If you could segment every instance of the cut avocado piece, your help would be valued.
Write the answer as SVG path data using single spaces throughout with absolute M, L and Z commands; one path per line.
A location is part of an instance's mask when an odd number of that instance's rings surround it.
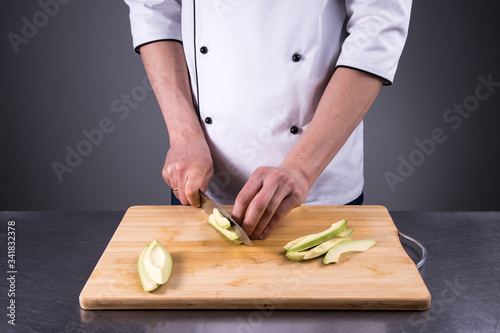
M 239 238 L 236 234 L 232 229 L 231 227 L 227 229 L 220 227 L 216 222 L 214 214 L 211 214 L 208 219 L 208 221 L 212 226 L 226 237 L 231 240 L 235 241 L 235 242 L 239 244 L 243 243 L 239 240 Z
M 359 240 L 349 241 L 338 245 L 332 248 L 326 255 L 324 259 L 324 264 L 334 263 L 338 262 L 338 261 L 341 256 L 345 256 L 354 253 L 367 251 L 370 248 L 376 243 L 375 240 L 369 239 Z
M 220 211 L 216 208 L 215 209 L 214 207 L 212 216 L 213 215 L 218 226 L 222 228 L 227 229 L 231 227 L 230 221 L 225 217 L 222 215 Z
M 172 259 L 170 254 L 160 242 L 154 239 L 149 245 L 144 255 L 143 260 L 145 269 L 151 279 L 155 282 L 159 284 L 164 284 L 169 278 L 171 274 L 172 270 Z
M 143 249 L 139 257 L 137 265 L 139 276 L 144 290 L 148 292 L 152 292 L 153 291 L 159 287 L 159 284 L 152 280 L 148 273 L 147 272 L 144 266 L 144 256 L 149 246 L 149 244 L 143 248 Z
M 353 232 L 352 228 L 342 232 L 335 237 L 316 246 L 310 250 L 308 252 L 304 258 L 304 260 L 315 258 L 324 254 L 328 252 L 332 248 L 337 245 L 345 242 L 351 240 L 348 236 Z
M 307 237 L 290 248 L 287 252 L 296 252 L 304 250 L 313 247 L 326 241 L 336 236 L 340 233 L 344 231 L 347 225 L 347 221 L 348 220 L 344 219 L 332 224 L 330 228 L 322 232 L 315 234 L 311 235 Z
M 298 243 L 306 238 L 311 236 L 312 235 L 307 235 L 302 237 L 301 237 L 291 241 L 284 246 L 283 248 L 288 251 L 291 248 Z
M 348 237 L 342 238 L 335 237 L 335 238 L 329 240 L 323 243 L 318 245 L 310 250 L 308 252 L 304 258 L 304 260 L 312 259 L 322 255 L 326 253 L 331 249 L 336 246 L 340 244 L 348 241 L 352 239 Z
M 345 230 L 344 231 L 340 233 L 335 237 L 341 237 L 345 238 L 351 235 L 353 231 L 353 228 Z
M 305 260 L 304 256 L 305 257 L 309 251 L 301 251 L 297 252 L 290 252 L 286 253 L 286 256 L 290 259 L 294 261 L 301 261 Z

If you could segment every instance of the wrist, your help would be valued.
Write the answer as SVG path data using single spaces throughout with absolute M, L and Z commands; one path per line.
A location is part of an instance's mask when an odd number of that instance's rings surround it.
M 194 124 L 183 124 L 179 126 L 171 126 L 167 125 L 167 129 L 169 137 L 170 146 L 179 144 L 186 145 L 196 145 L 198 146 L 203 145 L 207 145 L 205 137 L 202 129 L 200 123 Z
M 295 178 L 300 180 L 303 186 L 307 187 L 307 192 L 311 189 L 319 174 L 317 176 L 310 168 L 310 163 L 304 162 L 300 156 L 295 156 L 293 157 L 289 155 L 285 159 L 282 163 L 279 168 L 286 170 L 291 173 L 295 175 Z

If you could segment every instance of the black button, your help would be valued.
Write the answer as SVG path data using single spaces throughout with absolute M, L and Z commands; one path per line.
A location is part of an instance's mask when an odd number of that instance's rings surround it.
M 295 53 L 292 57 L 293 62 L 299 62 L 302 58 L 302 56 L 301 55 L 296 53 L 296 55 Z
M 205 123 L 208 124 L 212 124 L 212 122 L 213 122 L 211 117 L 206 117 L 205 119 Z
M 293 126 L 290 128 L 290 132 L 295 135 L 296 134 L 298 134 L 299 130 L 297 126 Z
M 208 53 L 208 48 L 206 46 L 202 46 L 200 49 L 200 51 L 203 55 L 204 54 Z

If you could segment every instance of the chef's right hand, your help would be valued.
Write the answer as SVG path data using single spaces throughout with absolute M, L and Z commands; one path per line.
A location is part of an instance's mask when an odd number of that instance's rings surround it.
M 208 145 L 203 137 L 197 139 L 192 137 L 188 138 L 181 137 L 171 141 L 171 145 L 166 157 L 162 173 L 165 182 L 174 190 L 173 192 L 183 205 L 191 205 L 196 207 L 200 206 L 199 190 L 206 191 L 208 187 L 209 182 L 213 175 L 213 163 Z

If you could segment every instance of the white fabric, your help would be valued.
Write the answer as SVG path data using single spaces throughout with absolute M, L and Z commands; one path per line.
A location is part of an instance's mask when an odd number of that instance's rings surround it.
M 173 39 L 182 40 L 189 70 L 192 87 L 202 123 L 213 156 L 215 173 L 209 188 L 210 193 L 220 204 L 231 204 L 253 171 L 260 166 L 278 166 L 308 126 L 325 88 L 336 66 L 348 66 L 378 75 L 388 83 L 392 82 L 407 35 L 412 0 L 310 0 L 245 0 L 183 1 L 154 1 L 124 0 L 129 5 L 134 48 L 159 39 Z M 305 204 L 345 204 L 361 195 L 363 184 L 363 122 L 354 131 L 343 147 L 318 179 L 311 190 Z M 301 54 L 300 62 L 292 61 L 293 54 Z M 292 134 L 290 129 L 293 125 L 299 128 L 298 134 Z M 205 55 L 199 51 L 204 45 L 209 50 Z M 203 120 L 210 116 L 213 124 L 206 124 Z

